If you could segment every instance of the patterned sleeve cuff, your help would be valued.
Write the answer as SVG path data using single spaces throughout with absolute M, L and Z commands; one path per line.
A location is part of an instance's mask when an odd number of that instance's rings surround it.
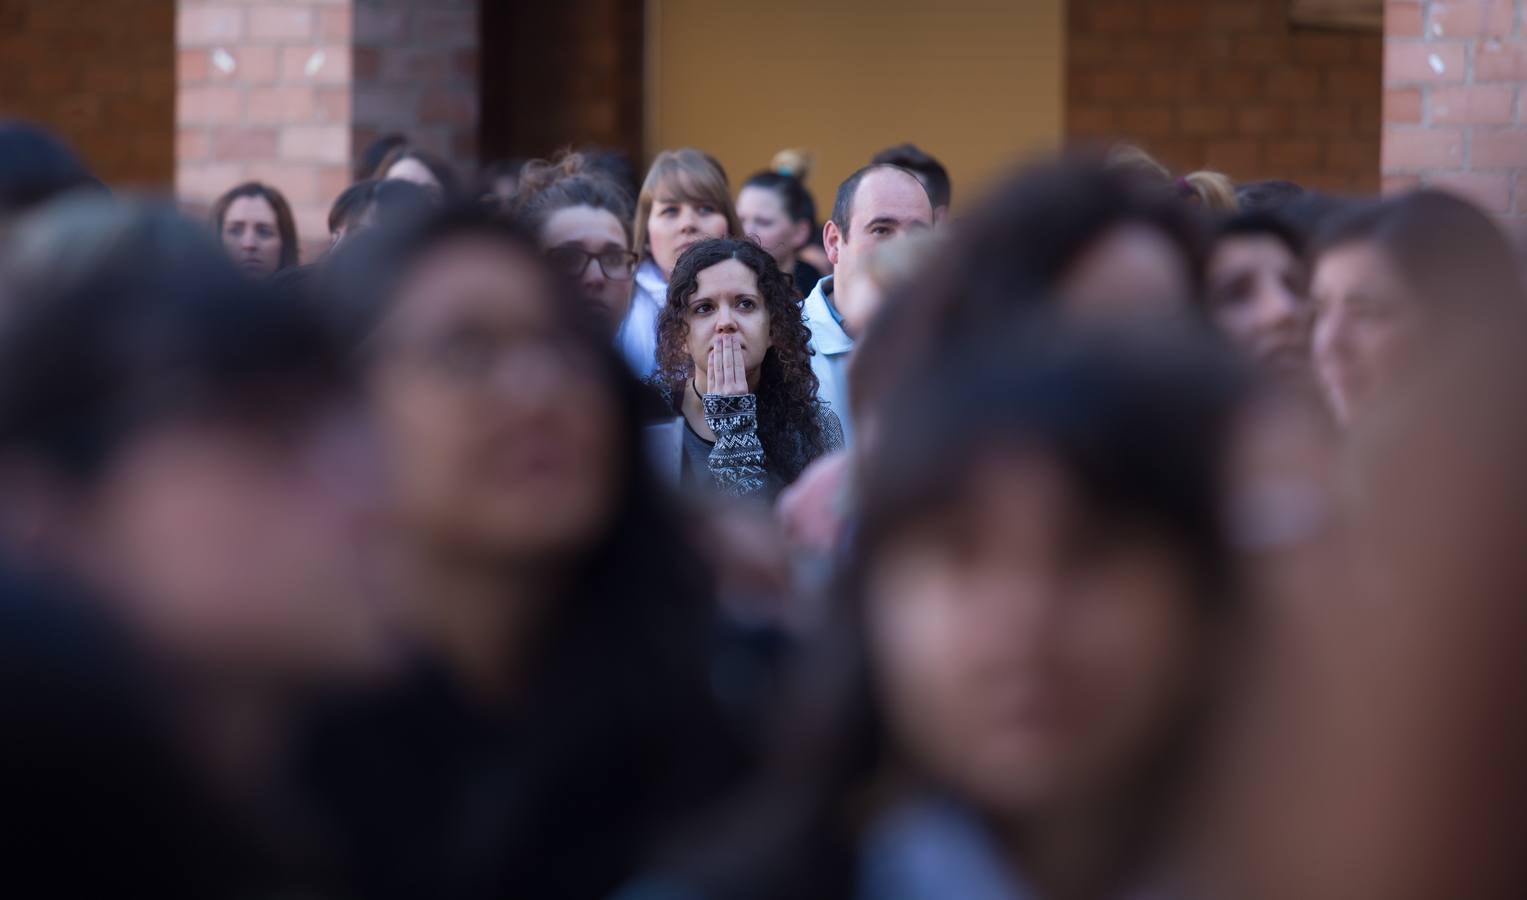
M 749 394 L 731 396 L 727 395 L 707 394 L 703 396 L 704 413 L 707 425 L 717 434 L 733 434 L 756 429 L 757 399 L 755 394 Z

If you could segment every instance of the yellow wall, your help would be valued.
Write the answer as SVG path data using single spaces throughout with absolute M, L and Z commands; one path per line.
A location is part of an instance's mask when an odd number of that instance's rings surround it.
M 825 220 L 837 183 L 885 146 L 910 140 L 941 159 L 952 174 L 955 207 L 965 203 L 1007 163 L 1059 145 L 1062 127 L 1064 0 L 647 0 L 646 148 L 649 154 L 668 147 L 697 146 L 718 156 L 735 185 L 766 165 L 779 148 L 801 146 L 814 150 L 817 164 L 809 182 Z

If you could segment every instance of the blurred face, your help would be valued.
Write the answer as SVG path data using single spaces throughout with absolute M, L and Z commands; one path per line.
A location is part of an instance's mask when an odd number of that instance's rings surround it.
M 795 262 L 796 252 L 806 241 L 809 235 L 810 222 L 792 222 L 778 192 L 769 189 L 757 186 L 744 188 L 738 196 L 737 211 L 744 233 L 758 242 L 780 265 L 783 271 L 790 271 Z
M 238 197 L 230 204 L 223 221 L 222 236 L 225 248 L 238 266 L 248 274 L 259 277 L 268 276 L 279 268 L 282 246 L 275 210 L 265 198 L 257 196 Z
M 411 157 L 406 157 L 397 161 L 390 166 L 384 176 L 385 179 L 393 179 L 407 181 L 426 187 L 438 192 L 443 191 L 443 186 L 431 171 L 420 161 Z
M 904 171 L 883 168 L 870 171 L 861 181 L 854 198 L 848 232 L 843 234 L 831 220 L 824 227 L 824 245 L 833 268 L 833 303 L 846 321 L 856 329 L 862 329 L 874 313 L 869 307 L 877 294 L 866 286 L 869 257 L 879 249 L 909 234 L 925 232 L 933 227 L 933 211 L 926 192 L 918 180 Z
M 536 263 L 487 238 L 463 237 L 436 247 L 416 263 L 400 285 L 393 308 L 378 335 L 380 360 L 373 378 L 386 441 L 395 471 L 398 514 L 410 536 L 424 545 L 538 564 L 582 551 L 601 535 L 612 513 L 617 488 L 616 407 L 593 349 L 570 333 L 553 311 L 552 286 Z
M 304 425 L 277 433 L 243 424 L 197 423 L 165 427 L 134 442 L 102 484 L 88 529 L 94 549 L 93 569 L 111 594 L 120 594 L 132 621 L 167 658 L 226 675 L 307 682 L 359 676 L 376 671 L 391 655 L 386 633 L 392 621 L 377 568 L 386 553 L 378 526 L 382 481 L 373 425 L 353 409 L 331 410 Z
M 959 504 L 918 524 L 880 553 L 868 580 L 869 640 L 890 725 L 907 755 L 984 812 L 1007 816 L 1064 812 L 1068 804 L 1096 803 L 1132 786 L 1141 766 L 1172 735 L 1192 689 L 1199 637 L 1189 573 L 1179 554 L 1152 531 L 1087 511 L 1057 464 L 1041 454 L 996 455 L 977 467 Z
M 1309 345 L 1313 314 L 1305 295 L 1308 278 L 1302 263 L 1281 240 L 1271 235 L 1246 234 L 1227 237 L 1219 242 L 1210 259 L 1207 278 L 1208 302 L 1215 323 L 1223 333 L 1260 363 L 1275 371 L 1305 371 L 1309 365 Z
M 703 239 L 727 237 L 728 225 L 725 213 L 719 205 L 681 198 L 665 186 L 660 186 L 649 213 L 647 222 L 648 250 L 666 280 L 670 279 L 677 260 L 687 248 Z
M 1338 420 L 1346 425 L 1414 363 L 1427 324 L 1424 313 L 1382 251 L 1366 242 L 1356 242 L 1327 251 L 1317 262 L 1310 290 L 1315 309 L 1313 355 L 1317 376 Z
M 1174 243 L 1158 230 L 1143 224 L 1126 224 L 1111 229 L 1103 234 L 1075 260 L 1056 286 L 1063 308 L 1068 314 L 1105 319 L 1139 316 L 1152 316 L 1185 310 L 1192 295 L 1191 280 L 1187 262 Z
M 701 271 L 697 279 L 697 288 L 683 316 L 689 328 L 688 347 L 698 375 L 706 372 L 708 355 L 723 335 L 739 336 L 750 385 L 756 385 L 759 371 L 770 345 L 770 317 L 753 271 L 740 261 L 729 259 Z
M 565 275 L 576 280 L 582 297 L 589 302 L 612 336 L 619 327 L 630 307 L 634 266 L 624 228 L 610 211 L 577 205 L 557 211 L 546 221 L 540 237 L 552 266 Z

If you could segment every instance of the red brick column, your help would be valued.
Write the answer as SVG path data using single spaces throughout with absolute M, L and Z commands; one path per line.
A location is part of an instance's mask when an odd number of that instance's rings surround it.
M 1426 185 L 1443 187 L 1468 196 L 1492 212 L 1509 217 L 1527 215 L 1527 179 L 1519 180 L 1519 173 L 1527 164 L 1527 119 L 1523 115 L 1521 83 L 1527 76 L 1527 43 L 1524 39 L 1525 0 L 1430 0 L 1426 2 L 1390 2 L 1386 4 L 1384 127 L 1382 161 L 1386 192 Z
M 1238 180 L 1284 178 L 1322 190 L 1364 192 L 1378 187 L 1382 36 L 1375 32 L 1298 27 L 1290 18 L 1290 0 L 1069 0 L 1067 5 L 1066 136 L 1074 144 L 1127 140 L 1139 144 L 1179 173 L 1204 167 L 1223 171 Z
M 350 182 L 352 153 L 379 131 L 398 130 L 461 166 L 475 159 L 477 108 L 476 72 L 476 0 L 177 0 L 176 193 L 190 208 L 204 207 L 234 184 L 255 178 L 280 189 L 292 204 L 307 261 L 327 244 L 327 212 L 335 196 Z

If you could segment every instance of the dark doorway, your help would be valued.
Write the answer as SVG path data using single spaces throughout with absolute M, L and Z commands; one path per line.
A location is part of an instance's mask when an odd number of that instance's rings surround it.
M 562 147 L 591 145 L 624 152 L 638 168 L 642 160 L 643 4 L 637 0 L 567 0 L 555 3 L 533 0 L 481 0 L 480 75 L 481 79 L 480 160 L 488 161 L 547 156 Z

